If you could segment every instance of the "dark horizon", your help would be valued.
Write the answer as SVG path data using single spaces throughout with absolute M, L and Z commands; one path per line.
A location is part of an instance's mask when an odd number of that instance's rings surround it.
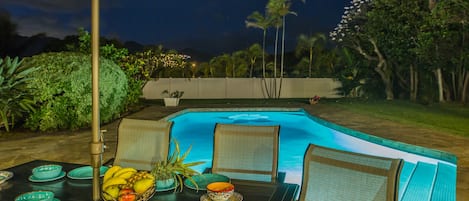
M 100 33 L 102 37 L 119 40 L 123 43 L 130 41 L 134 41 L 143 45 L 162 45 L 167 48 L 178 50 L 188 48 L 211 54 L 227 53 L 246 48 L 253 44 L 262 42 L 262 33 L 261 29 L 246 28 L 245 21 L 248 15 L 255 11 L 263 12 L 267 0 L 254 2 L 246 1 L 229 0 L 221 2 L 210 0 L 203 3 L 186 0 L 175 2 L 163 2 L 158 4 L 152 1 L 141 1 L 137 4 L 129 0 L 101 0 L 100 19 Z M 3 0 L 0 4 L 0 9 L 10 15 L 12 22 L 18 25 L 17 31 L 20 36 L 32 36 L 42 32 L 51 37 L 62 38 L 69 35 L 77 35 L 77 28 L 83 27 L 90 32 L 90 3 L 79 0 L 52 2 L 48 0 Z M 304 3 L 294 0 L 291 10 L 297 13 L 297 17 L 289 14 L 286 19 L 286 49 L 291 51 L 296 45 L 296 39 L 299 34 L 312 34 L 318 32 L 327 33 L 332 30 L 339 21 L 347 1 L 340 0 L 328 1 L 308 1 Z M 275 29 L 270 29 L 267 42 L 272 46 L 275 35 Z

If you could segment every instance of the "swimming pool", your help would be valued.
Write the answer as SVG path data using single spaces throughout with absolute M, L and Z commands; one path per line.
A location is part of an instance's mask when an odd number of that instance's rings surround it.
M 186 161 L 206 161 L 205 165 L 197 166 L 197 170 L 202 171 L 206 168 L 211 166 L 211 160 L 213 148 L 213 134 L 215 123 L 226 123 L 256 125 L 280 125 L 279 172 L 287 172 L 285 182 L 301 184 L 303 158 L 307 145 L 311 143 L 337 149 L 386 157 L 403 158 L 405 162 L 401 174 L 399 189 L 399 200 L 439 200 L 452 201 L 456 199 L 456 157 L 448 153 L 388 140 L 345 128 L 312 116 L 302 109 L 270 108 L 236 108 L 226 109 L 222 108 L 212 109 L 188 109 L 171 115 L 163 119 L 174 122 L 171 135 L 178 140 L 183 151 L 192 145 L 192 150 Z

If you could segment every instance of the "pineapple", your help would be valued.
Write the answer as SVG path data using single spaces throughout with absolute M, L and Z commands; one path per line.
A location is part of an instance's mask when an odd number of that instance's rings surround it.
M 201 174 L 190 167 L 205 163 L 203 162 L 198 162 L 184 163 L 184 161 L 191 149 L 191 147 L 181 156 L 178 142 L 174 138 L 173 140 L 175 148 L 172 154 L 168 158 L 167 160 L 161 161 L 154 163 L 151 173 L 155 178 L 155 180 L 165 180 L 173 178 L 177 183 L 182 184 L 182 178 L 184 177 L 189 179 L 197 188 L 197 184 L 191 179 L 192 175 Z M 178 185 L 181 192 L 183 188 L 183 185 Z

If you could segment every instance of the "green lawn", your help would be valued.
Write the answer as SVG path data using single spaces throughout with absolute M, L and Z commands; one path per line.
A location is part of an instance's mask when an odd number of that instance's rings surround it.
M 407 101 L 395 100 L 391 101 L 379 100 L 360 100 L 340 99 L 333 101 L 327 101 L 327 104 L 331 104 L 353 112 L 390 120 L 406 124 L 410 124 L 465 136 L 469 136 L 469 107 L 460 104 L 452 103 L 448 103 L 425 105 L 414 103 Z

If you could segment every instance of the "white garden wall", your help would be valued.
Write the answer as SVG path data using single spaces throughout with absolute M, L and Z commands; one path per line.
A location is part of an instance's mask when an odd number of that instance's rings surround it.
M 232 99 L 255 98 L 267 98 L 264 88 L 264 81 L 260 78 L 174 78 L 160 78 L 148 82 L 144 87 L 143 92 L 143 98 L 148 99 L 162 99 L 161 92 L 166 89 L 173 91 L 175 90 L 184 91 L 183 99 Z M 321 97 L 332 98 L 337 98 L 342 96 L 337 95 L 336 88 L 341 86 L 340 82 L 330 78 L 283 78 L 282 83 L 282 88 L 280 98 L 309 98 L 317 95 Z M 267 86 L 274 86 L 274 79 L 266 79 Z M 280 85 L 279 77 L 276 82 L 278 88 Z

